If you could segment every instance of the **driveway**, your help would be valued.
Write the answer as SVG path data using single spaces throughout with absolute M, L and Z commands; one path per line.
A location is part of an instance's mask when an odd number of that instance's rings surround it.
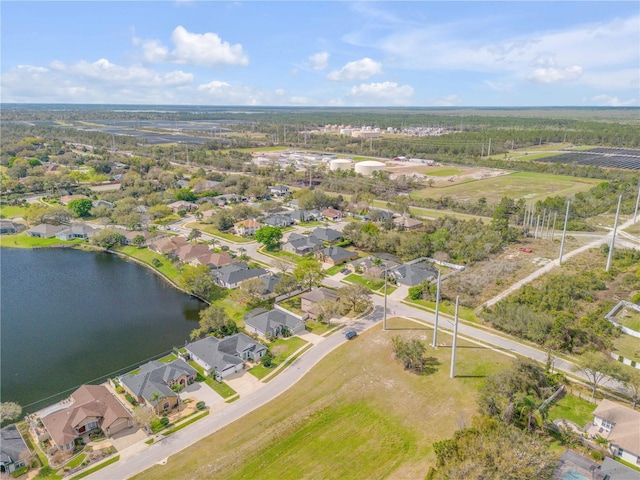
M 242 397 L 248 395 L 264 385 L 253 375 L 246 371 L 244 371 L 225 377 L 224 381 Z
M 188 398 L 194 398 L 195 402 L 204 401 L 206 405 L 210 407 L 219 403 L 224 403 L 223 397 L 221 396 L 203 382 L 194 382 L 194 383 L 185 387 L 180 393 L 180 397 L 183 401 Z

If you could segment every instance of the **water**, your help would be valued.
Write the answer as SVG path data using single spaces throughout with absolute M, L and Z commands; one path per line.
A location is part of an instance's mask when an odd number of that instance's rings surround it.
M 574 470 L 569 470 L 567 471 L 566 471 L 562 478 L 562 480 L 588 480 L 586 476 Z
M 31 412 L 68 395 L 77 386 L 129 367 L 133 368 L 147 359 L 168 351 L 174 346 L 183 345 L 191 330 L 197 327 L 198 312 L 207 305 L 174 289 L 147 269 L 110 254 L 66 249 L 0 249 L 0 289 L 0 349 L 1 400 L 17 402 Z

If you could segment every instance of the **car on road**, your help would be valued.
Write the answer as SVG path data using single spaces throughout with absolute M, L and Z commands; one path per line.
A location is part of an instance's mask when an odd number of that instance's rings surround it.
M 346 332 L 345 333 L 345 338 L 348 340 L 350 340 L 354 338 L 358 335 L 356 331 L 354 330 L 350 330 Z

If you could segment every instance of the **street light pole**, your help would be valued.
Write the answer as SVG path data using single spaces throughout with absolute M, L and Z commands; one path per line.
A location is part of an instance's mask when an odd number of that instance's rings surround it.
M 450 372 L 450 378 L 455 378 L 455 372 L 456 350 L 457 344 L 458 322 L 459 300 L 459 296 L 457 296 L 456 299 L 455 316 L 455 320 L 453 336 L 452 351 L 451 363 Z
M 439 317 L 439 308 L 440 296 L 441 276 L 441 272 L 438 268 L 437 285 L 436 299 L 435 314 L 434 328 L 433 343 L 432 347 L 437 348 L 438 321 Z
M 388 269 L 388 263 L 389 262 L 385 261 L 385 269 L 384 274 L 385 278 L 384 301 L 384 309 L 383 326 L 383 330 L 387 331 L 387 291 Z

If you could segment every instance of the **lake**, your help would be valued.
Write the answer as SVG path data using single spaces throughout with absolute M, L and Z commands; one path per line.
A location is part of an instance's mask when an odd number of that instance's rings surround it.
M 18 402 L 28 413 L 67 396 L 75 387 L 133 369 L 146 361 L 185 343 L 191 330 L 197 327 L 198 314 L 205 304 L 173 288 L 146 268 L 110 254 L 67 249 L 4 249 L 0 250 L 0 324 L 1 400 Z

